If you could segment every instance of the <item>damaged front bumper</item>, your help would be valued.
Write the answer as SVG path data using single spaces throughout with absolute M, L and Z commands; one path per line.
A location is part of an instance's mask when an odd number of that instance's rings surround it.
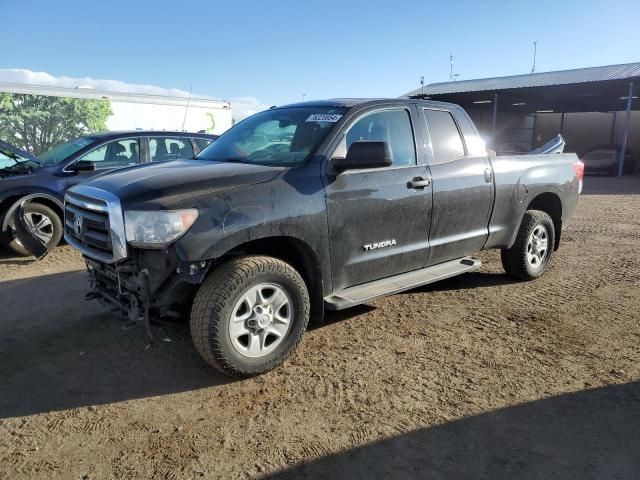
M 91 289 L 86 299 L 96 299 L 112 311 L 120 314 L 123 318 L 133 322 L 144 322 L 148 329 L 151 322 L 164 323 L 174 322 L 187 318 L 197 286 L 201 284 L 210 266 L 210 261 L 191 262 L 187 263 L 178 261 L 171 251 L 140 251 L 133 251 L 131 256 L 126 260 L 111 264 L 98 261 L 85 256 L 85 262 L 90 278 Z

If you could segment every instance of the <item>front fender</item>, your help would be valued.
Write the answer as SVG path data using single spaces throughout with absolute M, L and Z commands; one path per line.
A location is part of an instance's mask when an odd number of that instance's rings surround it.
M 17 190 L 18 191 L 3 192 L 3 197 L 0 203 L 6 200 L 6 199 L 19 196 L 17 200 L 9 203 L 9 207 L 6 209 L 2 220 L 1 231 L 5 231 L 8 226 L 8 222 L 19 206 L 24 204 L 24 203 L 40 199 L 43 199 L 53 203 L 62 211 L 64 211 L 64 207 L 63 200 L 52 192 L 33 192 L 32 190 L 28 192 Z

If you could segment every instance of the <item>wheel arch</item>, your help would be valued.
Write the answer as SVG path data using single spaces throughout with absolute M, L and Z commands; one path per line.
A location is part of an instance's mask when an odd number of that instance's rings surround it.
M 230 258 L 245 255 L 265 255 L 277 258 L 289 264 L 300 273 L 308 288 L 311 304 L 311 319 L 316 322 L 322 319 L 324 312 L 324 289 L 325 285 L 323 271 L 317 256 L 313 249 L 301 239 L 290 236 L 270 236 L 244 242 L 235 246 L 216 259 L 216 263 L 219 264 Z
M 562 228 L 562 219 L 563 207 L 561 199 L 556 193 L 550 192 L 546 192 L 538 195 L 528 204 L 525 211 L 530 210 L 538 210 L 547 213 L 551 218 L 553 222 L 555 233 L 555 240 L 554 251 L 558 249 L 560 243 Z
M 43 192 L 37 192 L 33 193 L 17 193 L 11 194 L 4 198 L 0 204 L 0 209 L 3 213 L 2 218 L 2 223 L 0 226 L 0 231 L 4 232 L 8 225 L 9 220 L 19 205 L 27 201 L 36 203 L 40 203 L 52 209 L 59 217 L 63 222 L 64 218 L 64 204 L 57 198 L 51 194 Z

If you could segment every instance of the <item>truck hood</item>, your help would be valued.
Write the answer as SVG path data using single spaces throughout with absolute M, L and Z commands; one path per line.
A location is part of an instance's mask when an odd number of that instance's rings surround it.
M 250 164 L 196 160 L 180 160 L 153 164 L 141 165 L 122 169 L 102 175 L 83 184 L 113 193 L 119 198 L 124 206 L 152 202 L 156 205 L 167 206 L 190 197 L 211 193 L 242 186 L 246 186 L 269 181 L 276 177 L 285 168 Z

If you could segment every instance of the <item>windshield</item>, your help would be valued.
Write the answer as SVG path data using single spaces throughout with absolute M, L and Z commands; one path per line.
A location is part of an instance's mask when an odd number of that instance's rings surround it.
M 224 134 L 199 154 L 196 159 L 216 161 L 226 161 L 279 166 L 293 166 L 302 164 L 314 151 L 345 112 L 346 108 L 316 107 L 294 107 L 269 110 L 254 115 L 243 121 Z
M 0 169 L 2 169 L 13 166 L 19 163 L 27 162 L 31 161 L 29 159 L 21 156 L 11 150 L 0 147 Z
M 59 144 L 36 157 L 41 161 L 43 165 L 53 165 L 65 160 L 75 153 L 95 141 L 90 137 L 80 137 L 65 143 Z

